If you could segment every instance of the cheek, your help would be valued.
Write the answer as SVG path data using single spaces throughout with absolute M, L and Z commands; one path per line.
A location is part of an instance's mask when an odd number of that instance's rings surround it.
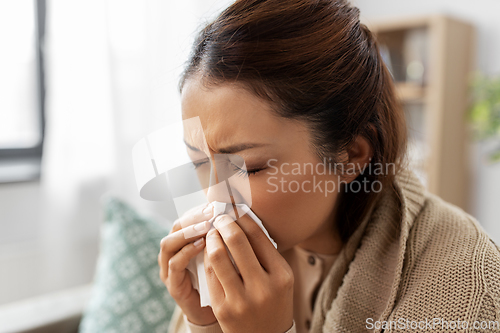
M 316 176 L 316 183 L 321 182 L 323 191 L 313 190 L 314 179 L 312 175 L 304 175 L 298 176 L 288 175 L 270 179 L 266 176 L 256 177 L 250 180 L 252 192 L 252 208 L 262 221 L 273 239 L 283 248 L 291 247 L 305 240 L 329 223 L 333 226 L 333 211 L 337 198 L 338 190 L 325 196 L 324 187 L 325 181 L 333 181 L 332 177 Z

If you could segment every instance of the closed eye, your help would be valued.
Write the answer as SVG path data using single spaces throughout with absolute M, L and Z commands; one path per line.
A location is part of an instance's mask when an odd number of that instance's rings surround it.
M 207 158 L 198 160 L 192 162 L 194 166 L 195 170 L 196 169 L 209 162 L 209 158 Z
M 231 164 L 231 165 L 236 173 L 237 174 L 243 176 L 247 176 L 254 175 L 261 171 L 265 169 L 266 168 L 259 168 L 248 170 L 246 170 L 232 163 Z M 202 166 L 208 163 L 209 163 L 210 159 L 208 158 L 204 158 L 206 159 L 202 159 L 195 161 L 193 161 L 194 168 L 197 169 Z
M 232 163 L 231 164 L 233 167 L 234 171 L 236 171 L 238 175 L 245 176 L 255 175 L 256 174 L 261 171 L 265 169 L 266 168 L 259 168 L 248 170 L 243 169 Z

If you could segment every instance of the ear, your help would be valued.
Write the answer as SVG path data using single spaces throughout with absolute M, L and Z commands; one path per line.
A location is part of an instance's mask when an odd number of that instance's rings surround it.
M 344 181 L 349 183 L 355 179 L 361 172 L 363 170 L 367 168 L 373 156 L 373 152 L 372 148 L 370 144 L 364 136 L 358 135 L 352 144 L 346 149 L 345 153 L 348 161 L 344 168 Z

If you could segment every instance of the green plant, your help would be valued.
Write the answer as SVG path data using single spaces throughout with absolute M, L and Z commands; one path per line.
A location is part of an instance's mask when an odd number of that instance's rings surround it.
M 498 139 L 499 144 L 488 156 L 489 161 L 495 163 L 500 161 L 500 77 L 487 77 L 480 73 L 476 73 L 471 81 L 471 96 L 472 100 L 471 107 L 468 112 L 468 121 L 472 124 L 474 136 L 476 140 Z

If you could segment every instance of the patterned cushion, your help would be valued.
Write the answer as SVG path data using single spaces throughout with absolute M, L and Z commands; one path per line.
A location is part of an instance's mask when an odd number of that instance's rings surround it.
M 159 269 L 157 258 L 161 239 L 169 233 L 168 229 L 149 219 L 139 216 L 136 211 L 124 202 L 114 197 L 107 197 L 104 201 L 105 218 L 101 231 L 101 246 L 100 255 L 98 259 L 92 297 L 82 319 L 79 329 L 80 333 L 143 332 L 166 332 L 175 304 L 159 277 Z

